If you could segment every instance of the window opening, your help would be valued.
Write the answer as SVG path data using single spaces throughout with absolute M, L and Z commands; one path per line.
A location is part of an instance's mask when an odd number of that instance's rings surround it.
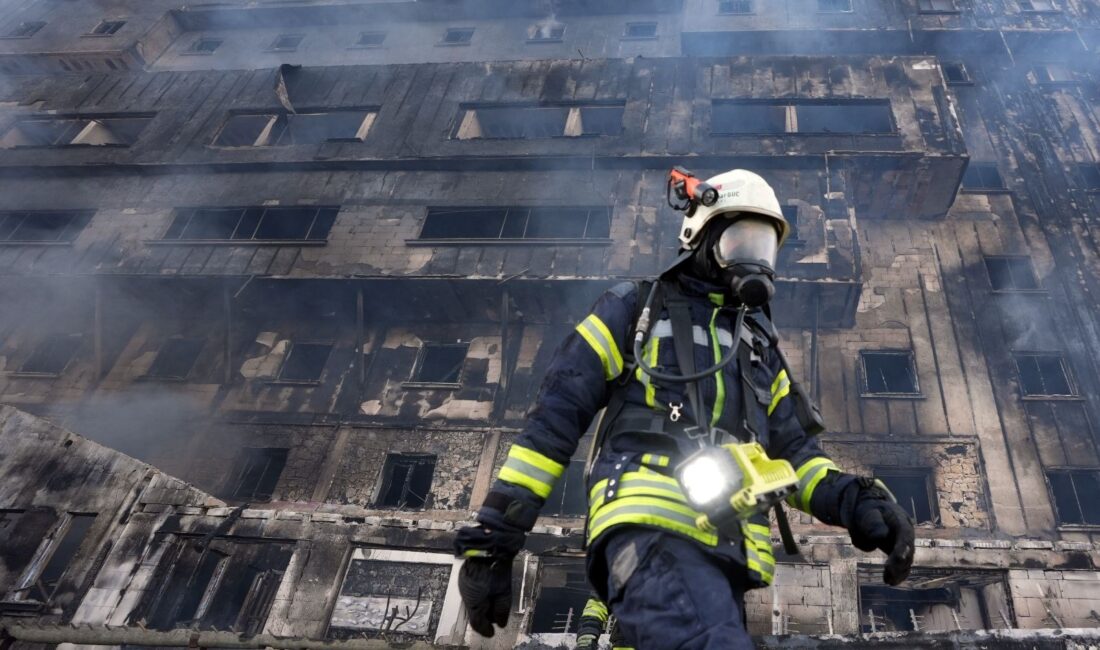
M 535 597 L 529 633 L 576 633 L 577 625 L 591 591 L 586 579 L 584 561 L 580 559 L 557 557 L 544 557 L 540 564 L 538 585 Z
M 821 12 L 831 13 L 846 12 L 851 12 L 852 10 L 851 0 L 818 0 L 818 10 Z
M 45 600 L 51 598 L 56 591 L 60 581 L 75 557 L 96 519 L 96 514 L 86 514 L 70 513 L 68 521 L 64 526 L 64 531 L 55 542 L 50 558 L 43 568 L 37 579 L 45 593 Z
M 560 137 L 612 136 L 621 134 L 624 111 L 624 105 L 536 106 L 506 106 L 491 106 L 466 107 L 453 136 L 458 139 L 496 138 L 503 139 L 522 139 Z
M 504 208 L 441 208 L 430 208 L 419 238 L 424 240 L 439 239 L 511 240 L 532 239 L 548 240 L 557 239 L 607 239 L 610 235 L 610 208 L 530 208 L 526 207 Z
M 104 20 L 97 24 L 88 35 L 99 36 L 111 36 L 118 32 L 126 23 L 126 21 L 112 21 Z
M 1097 497 L 1100 493 L 1100 470 L 1092 469 L 1060 469 L 1047 471 L 1047 476 L 1053 496 L 1059 523 L 1065 525 L 1100 525 L 1100 501 Z
M 645 39 L 656 38 L 658 26 L 656 22 L 638 22 L 634 23 L 627 23 L 624 34 L 624 38 Z
M 443 44 L 452 45 L 465 45 L 470 43 L 475 30 L 472 28 L 451 28 L 446 30 L 442 42 Z
M 863 363 L 865 387 L 868 394 L 881 394 L 914 395 L 919 394 L 917 379 L 914 367 L 912 353 L 908 351 L 895 351 L 879 352 L 863 351 L 860 356 Z
M 469 347 L 468 343 L 445 344 L 435 343 L 425 343 L 420 350 L 412 381 L 423 383 L 458 384 L 461 379 L 461 373 Z
M 164 342 L 146 376 L 152 378 L 185 380 L 190 373 L 204 344 L 204 339 L 186 338 L 173 338 Z
M 897 499 L 898 504 L 910 514 L 918 524 L 925 523 L 939 523 L 936 495 L 931 469 L 927 468 L 875 468 L 874 475 L 882 480 Z
M 388 454 L 383 469 L 383 479 L 376 506 L 387 508 L 410 509 L 420 509 L 424 507 L 429 495 L 436 462 L 435 455 Z
M 1012 619 L 1012 604 L 1009 598 L 1004 573 L 996 571 L 973 571 L 969 572 L 915 568 L 902 586 L 890 587 L 882 584 L 881 567 L 859 566 L 858 571 L 861 632 L 906 631 L 928 632 L 985 629 L 1006 626 L 1002 618 Z
M 895 132 L 889 100 L 866 100 L 794 102 L 779 100 L 740 100 L 736 101 L 717 101 L 712 104 L 712 117 L 711 132 L 716 135 L 811 134 L 889 134 Z
M 1024 291 L 1041 289 L 1034 272 L 1029 258 L 1020 256 L 987 256 L 985 260 L 986 268 L 990 278 L 991 286 L 994 291 Z
M 1000 190 L 1006 188 L 995 163 L 970 161 L 963 177 L 962 184 L 963 189 L 972 190 Z
M 726 14 L 749 14 L 753 13 L 753 4 L 752 0 L 720 0 L 719 5 L 719 13 Z
M 15 211 L 11 212 L 0 212 L 0 243 L 72 242 L 87 225 L 93 215 L 89 212 L 33 211 Z
M 386 32 L 378 31 L 372 31 L 370 32 L 361 32 L 356 43 L 357 47 L 379 47 L 384 43 L 386 36 Z
M 297 34 L 279 34 L 270 45 L 269 50 L 274 51 L 294 51 L 298 48 L 305 35 Z
M 455 596 L 448 592 L 453 563 L 448 555 L 402 551 L 399 555 L 403 561 L 391 558 L 395 552 L 361 548 L 354 550 L 330 620 L 329 638 L 348 639 L 384 634 L 386 640 L 395 643 L 418 640 L 436 633 L 446 598 Z
M 796 205 L 782 205 L 781 212 L 788 223 L 790 229 L 789 240 L 797 241 L 800 239 L 798 230 L 799 224 L 799 207 Z
M 1075 395 L 1075 391 L 1070 381 L 1063 354 L 1055 353 L 1014 353 L 1015 360 L 1020 380 L 1021 390 L 1024 396 L 1068 396 Z
M 0 510 L 0 561 L 7 570 L 11 584 L 2 585 L 0 596 L 9 588 L 15 587 L 7 594 L 6 599 L 17 600 L 42 597 L 39 591 L 34 585 L 33 576 L 24 575 L 27 569 L 43 550 L 43 540 L 47 538 L 59 519 L 52 508 L 37 507 L 26 510 Z M 16 582 L 21 576 L 25 577 L 22 581 Z M 38 566 L 42 562 L 35 562 Z
M 250 502 L 270 500 L 286 463 L 288 456 L 288 448 L 244 448 L 238 458 L 228 494 L 231 499 Z
M 82 339 L 82 334 L 55 334 L 49 336 L 38 344 L 31 356 L 23 363 L 20 369 L 20 373 L 50 375 L 60 375 L 66 368 L 80 346 Z
M 1021 11 L 1028 12 L 1055 12 L 1059 10 L 1058 8 L 1052 0 L 1019 0 Z
M 220 47 L 223 41 L 222 39 L 205 37 L 202 37 L 193 42 L 189 49 L 189 52 L 195 54 L 210 54 Z
M 1041 84 L 1066 84 L 1073 83 L 1077 80 L 1070 68 L 1065 65 L 1056 63 L 1051 63 L 1035 66 L 1034 71 L 1036 81 Z
M 265 146 L 276 146 L 302 144 L 321 144 L 327 142 L 361 142 L 365 138 L 377 115 L 376 111 L 349 110 L 343 111 L 283 113 L 232 114 L 215 137 L 213 145 L 226 147 Z
M 287 382 L 318 382 L 321 377 L 333 345 L 329 343 L 300 343 L 294 342 L 282 366 L 278 379 Z
M 951 85 L 967 84 L 971 83 L 971 79 L 967 70 L 963 63 L 955 62 L 945 62 L 941 64 L 941 70 L 947 83 Z
M 1094 163 L 1077 164 L 1077 169 L 1081 182 L 1082 187 L 1089 190 L 1100 190 L 1100 166 Z
M 178 211 L 163 240 L 195 241 L 325 241 L 339 209 L 335 207 L 250 207 L 238 208 L 186 208 Z
M 563 24 L 548 22 L 533 24 L 528 31 L 528 42 L 559 42 L 563 39 L 565 28 Z
M 12 38 L 28 38 L 32 36 L 42 29 L 47 23 L 43 21 L 25 21 L 20 23 L 14 28 L 8 32 L 7 37 Z
M 129 146 L 135 143 L 152 118 L 148 116 L 137 117 L 95 118 L 88 117 L 33 119 L 18 120 L 0 137 L 0 147 L 7 148 L 30 147 L 95 146 Z
M 920 13 L 958 13 L 958 8 L 955 3 L 955 0 L 919 0 L 918 7 Z

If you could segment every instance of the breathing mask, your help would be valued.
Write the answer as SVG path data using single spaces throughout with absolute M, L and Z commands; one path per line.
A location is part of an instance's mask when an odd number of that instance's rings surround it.
M 774 270 L 779 243 L 779 233 L 772 219 L 749 213 L 741 213 L 731 218 L 718 237 L 711 250 L 715 261 L 729 276 L 733 293 L 748 307 L 759 307 L 767 303 L 774 294 Z

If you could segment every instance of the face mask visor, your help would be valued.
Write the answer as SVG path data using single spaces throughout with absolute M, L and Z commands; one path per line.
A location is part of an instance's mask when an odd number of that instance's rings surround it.
M 750 266 L 763 267 L 770 271 L 774 270 L 778 248 L 779 233 L 773 222 L 767 218 L 749 214 L 742 214 L 730 223 L 720 236 L 713 249 L 714 258 L 722 268 L 727 269 L 737 266 Z

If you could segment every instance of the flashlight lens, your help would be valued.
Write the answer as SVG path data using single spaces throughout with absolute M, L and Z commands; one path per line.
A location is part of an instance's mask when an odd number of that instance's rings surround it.
M 682 470 L 680 476 L 680 482 L 687 498 L 693 505 L 704 506 L 712 502 L 726 491 L 728 481 L 718 461 L 712 457 L 706 456 L 701 456 L 689 462 Z
M 715 204 L 718 199 L 718 191 L 713 188 L 707 188 L 703 193 L 701 200 L 704 206 L 711 206 Z

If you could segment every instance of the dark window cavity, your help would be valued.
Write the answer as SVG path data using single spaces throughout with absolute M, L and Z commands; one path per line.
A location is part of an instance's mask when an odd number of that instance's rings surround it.
M 798 101 L 776 100 L 715 101 L 712 106 L 711 133 L 718 135 L 757 135 L 793 133 L 810 134 L 890 134 L 895 132 L 889 100 Z
M 19 372 L 23 373 L 49 375 L 60 375 L 66 368 L 80 346 L 82 339 L 82 334 L 56 334 L 47 337 L 39 344 L 31 355 L 22 365 Z
M 379 47 L 384 43 L 386 36 L 386 32 L 380 31 L 372 31 L 368 32 L 361 32 L 357 40 L 356 45 L 358 47 Z
M 961 85 L 970 84 L 972 81 L 964 64 L 959 62 L 943 62 L 941 65 L 941 70 L 948 85 Z
M 1001 190 L 1006 188 L 995 163 L 987 162 L 977 162 L 971 161 L 964 174 L 962 182 L 962 188 L 968 190 Z
M 377 559 L 383 553 L 372 549 L 355 549 L 332 613 L 327 633 L 329 638 L 344 639 L 361 639 L 365 636 L 384 634 L 384 638 L 394 646 L 404 647 L 408 641 L 422 640 L 436 633 L 452 571 L 451 562 L 442 563 Z M 416 554 L 411 555 L 426 559 L 436 554 Z
M 851 0 L 818 0 L 818 10 L 821 12 L 832 13 L 847 12 L 851 12 L 852 10 Z
M 1025 291 L 1041 289 L 1030 262 L 1030 258 L 1022 256 L 987 256 L 985 262 L 993 291 Z
M 921 631 L 987 629 L 1006 626 L 1003 617 L 1008 617 L 1010 626 L 1012 608 L 1008 598 L 1008 591 L 1004 573 L 996 571 L 961 571 L 914 568 L 906 581 L 898 587 L 890 587 L 882 584 L 881 567 L 859 566 L 858 573 L 861 632 Z
M 6 569 L 11 582 L 2 586 L 1 593 L 11 587 L 19 587 L 26 598 L 44 598 L 43 594 L 35 587 L 36 575 L 24 575 L 28 566 L 35 559 L 40 547 L 58 521 L 58 516 L 52 508 L 39 507 L 26 510 L 0 510 L 0 561 Z
M 583 559 L 555 557 L 544 557 L 540 563 L 539 577 L 529 633 L 576 633 L 577 624 L 591 591 L 586 579 Z
M 936 506 L 935 490 L 931 470 L 927 468 L 877 468 L 874 473 L 876 477 L 881 479 L 897 499 L 899 505 L 909 513 L 917 523 L 938 523 L 938 510 Z
M 438 343 L 425 343 L 420 350 L 413 375 L 413 382 L 427 383 L 456 384 L 460 383 L 462 369 L 469 347 L 467 343 L 444 344 Z
M 383 468 L 382 481 L 376 505 L 379 507 L 405 509 L 420 509 L 424 507 L 429 495 L 437 457 L 430 455 L 406 454 L 388 454 Z
M 1028 12 L 1057 12 L 1059 9 L 1053 0 L 1018 0 L 1021 11 Z
M 319 381 L 332 348 L 332 343 L 299 343 L 295 342 L 291 346 L 290 350 L 282 365 L 278 379 L 285 382 L 294 382 L 313 383 Z
M 789 240 L 796 241 L 800 240 L 799 233 L 799 209 L 797 205 L 782 205 L 781 210 L 782 214 L 788 223 L 790 229 Z
M 0 138 L 0 147 L 7 148 L 32 147 L 99 146 L 132 146 L 151 120 L 152 116 L 142 116 L 110 117 L 83 117 L 33 118 L 16 121 Z
M 542 22 L 531 26 L 528 31 L 528 42 L 559 42 L 563 39 L 565 28 L 564 24 L 549 22 Z
M 491 106 L 465 107 L 454 136 L 459 139 L 495 138 L 500 139 L 523 139 L 561 137 L 605 136 L 619 135 L 622 130 L 624 105 L 594 105 L 514 106 Z
M 625 29 L 624 38 L 633 39 L 649 39 L 657 37 L 657 22 L 638 22 L 636 23 L 628 23 Z
M 294 51 L 298 48 L 305 35 L 297 34 L 280 34 L 274 39 L 269 48 L 270 51 Z
M 217 38 L 201 37 L 193 42 L 189 48 L 188 52 L 192 54 L 210 54 L 220 47 L 223 41 L 222 39 Z
M 509 208 L 430 208 L 419 239 L 426 240 L 518 240 L 607 239 L 610 235 L 610 208 L 561 207 L 545 208 L 513 207 Z
M 40 243 L 59 242 L 66 243 L 74 241 L 81 231 L 86 227 L 92 216 L 91 212 L 57 211 L 14 211 L 10 212 L 0 212 L 0 243 Z
M 719 13 L 726 14 L 749 14 L 753 13 L 753 4 L 752 0 L 719 0 Z
M 1014 356 L 1018 372 L 1022 394 L 1026 396 L 1073 396 L 1076 392 L 1070 380 L 1063 355 L 1056 353 L 1027 353 L 1017 352 Z
M 1100 469 L 1060 469 L 1047 471 L 1047 476 L 1054 499 L 1059 523 L 1065 525 L 1100 525 Z
M 341 110 L 337 111 L 313 112 L 305 111 L 293 114 L 281 113 L 238 113 L 230 116 L 212 143 L 217 146 L 234 147 L 252 147 L 306 144 L 321 144 L 327 142 L 361 142 L 366 136 L 377 113 L 373 110 Z
M 28 38 L 32 36 L 42 29 L 47 23 L 43 21 L 23 21 L 5 35 L 9 38 Z
M 151 378 L 164 379 L 185 380 L 189 375 L 204 344 L 204 339 L 194 338 L 172 338 L 164 342 L 146 376 Z
M 861 356 L 864 374 L 864 388 L 868 394 L 899 395 L 918 395 L 919 390 L 912 353 L 908 351 L 862 351 Z
M 558 516 L 584 516 L 587 511 L 587 497 L 584 479 L 584 469 L 587 462 L 583 459 L 573 459 L 556 483 L 551 493 L 547 498 L 542 511 L 543 515 Z M 582 443 L 581 448 L 587 449 Z
M 919 0 L 918 4 L 919 12 L 929 14 L 956 13 L 959 11 L 954 0 Z
M 474 28 L 451 28 L 446 30 L 442 40 L 442 44 L 453 45 L 467 45 L 472 41 L 472 37 L 474 33 Z
M 1034 73 L 1036 81 L 1041 84 L 1072 84 L 1076 82 L 1076 78 L 1070 68 L 1063 64 L 1053 63 L 1038 65 L 1034 68 Z
M 284 448 L 244 448 L 237 460 L 227 492 L 228 497 L 235 500 L 251 502 L 268 501 L 272 495 L 287 461 L 288 450 Z
M 1081 187 L 1088 190 L 1100 190 L 1100 166 L 1094 163 L 1078 164 L 1076 167 Z
M 311 207 L 188 208 L 179 210 L 163 239 L 174 241 L 232 241 L 236 242 L 289 241 L 325 241 L 339 209 L 335 207 Z
M 96 514 L 83 514 L 71 513 L 54 540 L 49 558 L 38 577 L 38 581 L 48 598 L 52 596 L 56 590 L 61 579 L 77 554 L 96 518 Z
M 126 23 L 126 21 L 109 21 L 105 20 L 96 25 L 88 35 L 97 36 L 111 36 L 118 32 Z

